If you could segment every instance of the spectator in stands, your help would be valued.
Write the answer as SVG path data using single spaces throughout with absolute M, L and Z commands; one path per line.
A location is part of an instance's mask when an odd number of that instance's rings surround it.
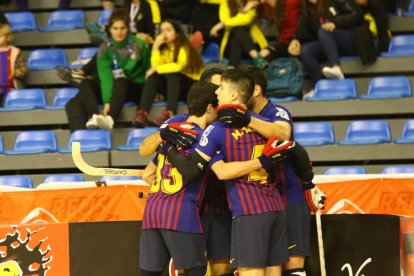
M 28 2 L 28 0 L 17 0 L 17 5 L 19 10 L 22 11 L 29 11 Z M 69 9 L 69 8 L 71 1 L 72 0 L 60 0 L 59 3 L 58 10 L 65 10 Z
M 196 31 L 200 31 L 202 35 L 202 39 L 204 44 L 208 44 L 212 42 L 219 43 L 221 41 L 224 31 L 218 32 L 217 35 L 212 36 L 211 33 L 212 29 L 216 24 L 220 22 L 219 15 L 219 6 L 222 0 L 201 0 L 196 3 L 193 11 L 192 22 L 193 29 L 196 33 Z
M 186 99 L 187 92 L 189 88 L 194 81 L 198 80 L 203 69 L 203 65 L 201 55 L 193 47 L 179 24 L 172 20 L 164 20 L 160 26 L 160 33 L 156 38 L 152 46 L 151 67 L 146 73 L 146 83 L 142 94 L 139 107 L 136 117 L 133 122 L 134 126 L 140 128 L 145 127 L 150 124 L 159 126 L 166 120 L 176 114 L 178 99 Z M 150 123 L 148 116 L 156 95 L 160 92 L 166 93 L 167 105 L 167 109 L 162 113 L 161 117 L 153 119 Z
M 287 51 L 290 41 L 297 31 L 297 27 L 299 20 L 301 9 L 301 0 L 264 0 L 263 8 L 264 12 L 264 16 L 268 21 L 269 24 L 275 24 L 276 26 L 277 42 L 261 50 L 260 54 L 264 57 L 269 61 L 270 61 L 278 57 L 284 57 L 288 56 L 288 51 Z
M 6 17 L 2 11 L 0 11 L 0 24 L 9 24 L 9 23 Z
M 387 52 L 388 50 L 390 39 L 389 23 L 387 6 L 386 1 L 382 0 L 356 0 L 357 3 L 363 7 L 363 11 L 370 14 L 374 18 L 376 27 L 378 44 L 378 50 L 381 52 Z
M 355 1 L 343 0 L 307 0 L 302 4 L 304 5 L 297 32 L 294 39 L 289 44 L 288 51 L 291 55 L 298 56 L 300 55 L 310 75 L 312 82 L 316 83 L 321 77 L 320 62 L 327 60 L 329 65 L 324 67 L 322 70 L 323 75 L 328 78 L 344 79 L 344 75 L 339 65 L 339 59 L 340 55 L 347 56 L 358 56 L 357 46 L 353 36 L 353 28 L 360 25 L 365 24 L 362 10 Z
M 236 0 L 229 0 L 227 1 L 222 1 L 219 10 L 219 14 L 220 22 L 213 27 L 210 32 L 212 36 L 218 36 L 220 31 L 223 29 L 225 30 L 223 38 L 221 42 L 220 53 L 222 59 L 226 52 L 226 55 L 229 59 L 229 66 L 236 67 L 240 64 L 241 58 L 246 54 L 251 57 L 258 68 L 263 68 L 267 66 L 267 62 L 259 53 L 254 42 L 257 42 L 260 49 L 267 47 L 268 43 L 256 21 L 257 17 L 257 6 L 260 4 L 258 0 L 249 1 L 245 0 L 240 1 Z
M 0 90 L 0 104 L 2 105 L 4 96 L 8 93 L 13 89 L 18 89 L 23 87 L 22 78 L 26 75 L 28 70 L 26 60 L 20 49 L 16 47 L 11 44 L 13 40 L 13 36 L 11 28 L 8 24 L 0 24 Z
M 130 32 L 150 44 L 152 43 L 155 36 L 155 23 L 153 19 L 151 6 L 147 0 L 127 0 L 125 3 L 125 9 L 127 9 L 130 15 Z M 96 55 L 94 55 L 90 61 L 80 69 L 71 69 L 63 67 L 58 68 L 57 73 L 59 77 L 63 80 L 68 82 L 74 85 L 79 85 L 82 80 L 87 76 L 93 76 L 97 74 L 96 61 Z M 105 2 L 112 2 L 110 1 L 102 1 Z
M 191 17 L 195 2 L 195 0 L 157 0 L 161 13 L 162 19 L 171 19 L 179 22 L 180 23 L 184 23 L 186 24 L 190 23 Z
M 69 120 L 70 127 L 72 131 L 83 128 L 97 128 L 112 129 L 115 121 L 122 109 L 123 105 L 126 101 L 133 101 L 138 104 L 139 96 L 145 81 L 145 72 L 150 68 L 150 50 L 148 45 L 141 39 L 129 33 L 130 20 L 128 12 L 123 9 L 113 11 L 109 21 L 108 30 L 108 34 L 111 38 L 110 42 L 102 44 L 98 50 L 97 61 L 98 73 L 100 84 L 92 80 L 85 80 L 81 83 L 79 92 L 74 98 L 70 100 L 66 106 L 66 110 Z M 99 115 L 98 103 L 103 103 L 102 115 Z

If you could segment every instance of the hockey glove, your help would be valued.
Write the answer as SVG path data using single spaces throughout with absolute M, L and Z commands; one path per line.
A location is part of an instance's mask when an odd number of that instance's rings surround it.
M 172 123 L 163 125 L 160 129 L 160 135 L 162 139 L 170 142 L 183 149 L 187 149 L 191 147 L 197 140 L 198 133 L 192 129 L 195 127 L 191 123 L 185 122 L 180 123 Z
M 266 143 L 263 149 L 262 154 L 259 158 L 258 158 L 264 168 L 269 168 L 272 164 L 277 163 L 283 160 L 289 152 L 289 151 L 293 149 L 295 145 L 294 142 L 287 140 L 283 142 L 280 142 L 278 138 L 274 136 L 273 135 Z
M 316 186 L 314 186 L 314 188 L 304 190 L 304 193 L 309 207 L 311 211 L 311 212 L 315 212 L 320 209 L 324 209 L 325 207 L 325 203 L 326 197 L 324 193 Z
M 218 120 L 223 123 L 227 124 L 231 126 L 241 128 L 241 127 L 245 127 L 250 123 L 251 117 L 249 111 L 244 106 L 237 104 L 222 104 L 224 105 L 220 105 L 217 109 Z

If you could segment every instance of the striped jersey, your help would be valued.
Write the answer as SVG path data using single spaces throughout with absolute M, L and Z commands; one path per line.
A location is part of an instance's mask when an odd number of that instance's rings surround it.
M 202 181 L 206 176 L 205 172 L 190 182 L 184 179 L 178 171 L 168 160 L 166 155 L 158 153 L 153 159 L 153 163 L 157 166 L 156 173 L 156 177 L 151 187 L 146 203 L 143 216 L 142 229 L 165 229 L 190 233 L 202 233 L 202 228 L 199 214 L 205 190 L 205 185 L 206 181 Z M 193 148 L 181 151 L 185 156 L 189 157 L 194 150 L 196 143 Z M 198 125 L 194 124 L 194 130 L 199 133 L 199 140 L 203 131 Z
M 283 201 L 276 188 L 272 177 L 272 173 L 264 169 L 260 169 L 241 177 L 225 181 L 229 203 L 229 207 L 233 217 L 247 215 L 257 214 L 274 211 L 281 211 L 285 209 Z M 221 151 L 226 162 L 239 161 L 246 161 L 260 156 L 264 146 L 267 140 L 251 129 L 247 127 L 240 128 L 230 127 L 220 122 L 215 122 L 206 128 L 197 147 L 197 149 L 211 157 L 215 155 L 217 150 Z
M 287 158 L 282 162 L 274 166 L 275 179 L 277 187 L 286 204 L 294 204 L 305 200 L 301 181 L 298 176 L 296 172 L 293 160 Z M 283 106 L 272 103 L 269 101 L 267 105 L 263 108 L 259 114 L 272 122 L 280 121 L 289 123 L 291 126 L 291 140 L 294 140 L 293 125 L 292 117 L 289 111 Z

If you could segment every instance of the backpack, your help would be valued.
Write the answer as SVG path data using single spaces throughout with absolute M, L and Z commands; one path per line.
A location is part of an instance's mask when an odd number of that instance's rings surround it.
M 296 58 L 290 57 L 285 58 L 278 58 L 272 61 L 269 65 L 264 71 L 264 73 L 268 81 L 268 84 L 266 94 L 267 97 L 288 97 L 290 96 L 301 97 L 304 80 L 303 66 L 301 62 Z

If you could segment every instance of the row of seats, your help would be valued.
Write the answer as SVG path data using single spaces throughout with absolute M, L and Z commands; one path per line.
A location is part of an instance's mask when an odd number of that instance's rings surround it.
M 72 142 L 81 142 L 81 152 L 88 152 L 108 150 L 112 150 L 112 140 L 109 130 L 78 130 L 71 133 L 68 144 L 68 147 L 59 149 L 55 132 L 50 130 L 30 131 L 24 131 L 18 134 L 15 141 L 13 150 L 3 149 L 3 143 L 0 135 L 0 153 L 7 155 L 36 154 L 53 152 L 70 153 L 72 149 Z M 145 137 L 153 133 L 159 129 L 155 127 L 149 127 L 141 129 L 130 129 L 127 139 L 126 144 L 116 146 L 115 149 L 122 151 L 130 151 L 137 150 Z
M 27 176 L 0 176 L 0 185 L 10 186 L 24 188 L 33 188 L 33 183 L 31 177 Z M 50 175 L 46 176 L 42 182 L 43 183 L 70 182 L 81 182 L 85 181 L 83 175 L 77 174 L 58 174 L 54 175 Z M 327 175 L 360 174 L 367 174 L 365 168 L 357 166 L 351 167 L 332 167 L 325 170 L 324 174 Z M 414 173 L 414 165 L 400 165 L 396 166 L 387 166 L 382 170 L 382 174 L 395 174 L 410 173 Z M 141 180 L 141 177 L 137 176 L 102 176 L 99 180 L 100 182 L 115 181 L 126 181 Z
M 34 186 L 31 177 L 27 176 L 0 176 L 0 185 L 17 187 L 22 188 L 33 188 Z M 45 177 L 42 183 L 63 182 L 81 182 L 85 181 L 84 176 L 79 174 L 58 174 L 56 175 L 49 175 Z M 100 182 L 115 181 L 124 181 L 139 180 L 142 178 L 138 176 L 102 176 L 99 180 Z
M 84 29 L 84 23 L 86 18 L 84 10 L 59 10 L 50 13 L 48 17 L 47 26 L 37 27 L 35 17 L 33 13 L 29 11 L 25 12 L 10 12 L 5 14 L 11 27 L 13 32 L 43 31 L 63 31 L 79 29 Z M 111 9 L 109 9 L 100 11 L 98 22 L 99 25 L 107 25 L 112 11 Z
M 347 128 L 345 139 L 336 142 L 338 145 L 376 144 L 392 142 L 390 127 L 388 122 L 384 120 L 359 120 L 350 122 Z M 294 128 L 295 140 L 305 146 L 317 146 L 334 144 L 336 141 L 333 127 L 330 122 L 305 122 L 301 123 L 295 123 Z M 400 138 L 394 139 L 393 142 L 399 144 L 403 144 L 414 143 L 414 118 L 405 122 L 402 133 Z

